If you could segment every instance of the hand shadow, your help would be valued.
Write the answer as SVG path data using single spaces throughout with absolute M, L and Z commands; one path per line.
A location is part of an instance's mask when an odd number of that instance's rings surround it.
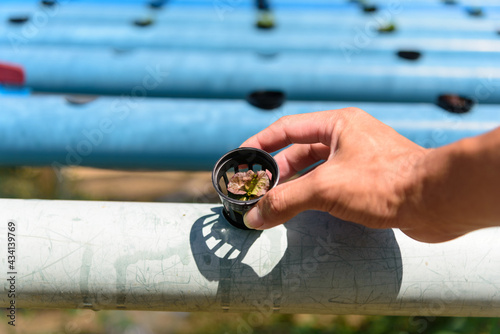
M 392 230 L 388 229 L 383 230 L 371 229 L 352 223 L 342 221 L 326 213 L 315 211 L 302 212 L 283 226 L 264 231 L 248 231 L 236 229 L 227 222 L 222 214 L 222 207 L 212 208 L 213 214 L 202 217 L 193 224 L 190 234 L 191 251 L 200 272 L 208 281 L 218 281 L 217 300 L 223 310 L 239 311 L 251 308 L 262 309 L 263 305 L 271 312 L 300 312 L 306 310 L 316 313 L 325 313 L 337 308 L 343 313 L 351 313 L 367 304 L 384 304 L 396 302 L 402 279 L 402 264 L 400 251 Z

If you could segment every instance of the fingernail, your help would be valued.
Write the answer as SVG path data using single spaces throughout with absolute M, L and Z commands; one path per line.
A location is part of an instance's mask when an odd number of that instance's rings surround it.
M 243 218 L 244 222 L 245 225 L 250 229 L 258 229 L 264 225 L 260 212 L 258 208 L 259 207 L 254 207 L 246 213 Z

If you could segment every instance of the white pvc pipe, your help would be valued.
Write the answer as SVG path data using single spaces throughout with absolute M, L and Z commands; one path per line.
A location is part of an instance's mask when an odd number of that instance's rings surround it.
M 176 311 L 252 311 L 262 314 L 274 312 L 288 313 L 367 314 L 449 316 L 500 316 L 500 228 L 481 230 L 447 243 L 427 244 L 414 241 L 397 230 L 374 230 L 336 219 L 327 214 L 313 211 L 303 213 L 282 226 L 262 232 L 237 230 L 231 226 L 220 216 L 220 204 L 186 204 L 24 200 L 2 199 L 0 205 L 2 270 L 0 276 L 5 288 L 0 295 L 0 307 L 7 307 L 12 299 L 7 295 L 14 277 L 16 307 L 165 310 Z M 9 221 L 15 230 L 15 269 L 8 269 L 7 237 Z

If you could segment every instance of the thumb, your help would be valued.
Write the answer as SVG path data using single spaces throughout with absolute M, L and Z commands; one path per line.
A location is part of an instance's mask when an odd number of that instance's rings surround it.
M 244 219 L 244 223 L 248 228 L 262 230 L 270 228 L 284 223 L 303 211 L 317 208 L 319 204 L 316 198 L 314 188 L 309 180 L 312 172 L 299 178 L 279 185 L 266 193 L 254 207 L 245 214 Z

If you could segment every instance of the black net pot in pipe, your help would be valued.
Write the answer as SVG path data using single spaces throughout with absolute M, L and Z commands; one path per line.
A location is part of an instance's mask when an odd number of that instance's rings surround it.
M 279 182 L 279 169 L 277 164 L 273 157 L 265 151 L 254 148 L 238 148 L 227 153 L 219 159 L 215 165 L 212 174 L 212 179 L 213 185 L 218 193 L 224 207 L 223 213 L 226 219 L 234 226 L 241 229 L 247 229 L 243 221 L 243 215 L 248 211 L 259 201 L 261 197 L 245 201 L 232 198 L 228 195 L 227 187 L 231 178 L 235 173 L 250 170 L 256 173 L 259 171 L 268 171 L 270 175 L 269 190 L 273 188 Z

